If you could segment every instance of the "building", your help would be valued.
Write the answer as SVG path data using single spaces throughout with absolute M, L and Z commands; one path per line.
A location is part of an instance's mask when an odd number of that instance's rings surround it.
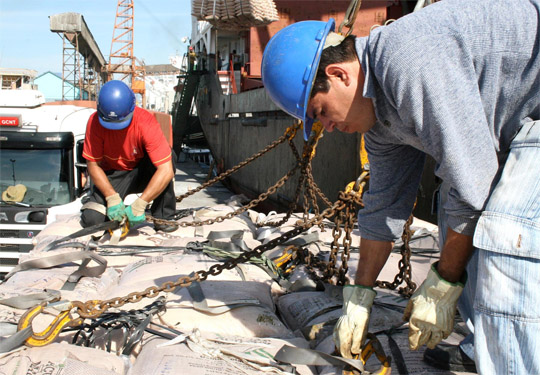
M 36 77 L 34 80 L 35 85 L 37 85 L 38 90 L 43 93 L 47 102 L 58 101 L 62 101 L 62 93 L 63 85 L 62 78 L 60 73 L 55 73 L 48 71 Z M 72 100 L 88 100 L 89 98 L 88 92 L 84 90 L 82 92 L 82 97 L 81 97 L 79 88 L 74 86 L 69 82 L 64 82 L 64 85 L 69 86 L 70 88 L 69 92 L 72 92 L 73 98 L 65 98 Z
M 174 88 L 178 82 L 178 76 L 181 72 L 180 69 L 171 64 L 160 64 L 156 65 L 146 65 L 145 68 L 146 73 L 145 77 L 146 97 L 146 108 L 152 110 L 160 112 L 169 113 L 171 112 L 175 93 Z
M 9 89 L 33 89 L 33 81 L 37 74 L 37 71 L 29 69 L 11 68 L 0 68 L 0 89 L 4 90 Z

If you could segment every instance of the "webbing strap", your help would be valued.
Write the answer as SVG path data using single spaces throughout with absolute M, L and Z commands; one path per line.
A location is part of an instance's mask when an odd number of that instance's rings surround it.
M 244 299 L 238 300 L 231 302 L 225 303 L 220 306 L 210 307 L 207 302 L 202 289 L 199 282 L 193 282 L 187 289 L 193 301 L 193 307 L 195 310 L 207 313 L 214 315 L 218 315 L 227 312 L 236 308 L 247 306 L 261 306 L 261 302 L 257 299 Z
M 3 321 L 4 322 L 0 322 L 0 336 L 3 337 L 15 334 L 17 332 L 18 328 L 18 324 L 13 322 L 9 322 Z
M 48 257 L 34 259 L 21 263 L 15 267 L 6 275 L 4 280 L 8 279 L 16 273 L 22 271 L 33 269 L 41 269 L 54 267 L 75 261 L 82 260 L 94 260 L 98 265 L 94 267 L 87 267 L 84 261 L 78 270 L 68 277 L 68 282 L 77 282 L 82 276 L 91 277 L 96 277 L 101 275 L 105 271 L 107 264 L 107 260 L 99 255 L 89 251 L 78 251 L 76 252 L 66 253 L 55 255 Z
M 56 290 L 45 290 L 44 292 L 36 293 L 25 295 L 21 295 L 4 299 L 0 299 L 0 304 L 18 309 L 28 309 L 37 305 L 43 302 L 47 302 L 59 299 L 61 297 L 61 293 Z
M 283 243 L 283 245 L 287 245 L 287 246 L 291 245 L 298 246 L 304 246 L 309 244 L 315 242 L 319 241 L 319 234 L 318 232 L 306 233 L 305 232 Z
M 76 238 L 95 233 L 100 231 L 109 230 L 114 230 L 120 227 L 120 223 L 117 221 L 107 221 L 102 223 L 82 229 L 58 240 L 52 242 L 47 245 L 42 251 L 49 251 L 55 248 L 59 244 L 68 240 Z
M 359 360 L 349 359 L 330 355 L 319 351 L 295 347 L 285 345 L 274 355 L 274 359 L 282 362 L 291 364 L 312 365 L 324 366 L 325 365 L 333 366 L 343 368 L 348 365 L 362 372 L 364 371 L 364 364 Z
M 28 338 L 32 336 L 33 332 L 31 325 L 24 329 L 6 338 L 0 338 L 0 353 L 8 352 L 21 346 Z
M 242 230 L 230 230 L 226 231 L 210 231 L 206 238 L 209 240 L 215 240 L 227 238 L 227 239 L 238 238 L 242 238 L 243 236 L 244 231 Z

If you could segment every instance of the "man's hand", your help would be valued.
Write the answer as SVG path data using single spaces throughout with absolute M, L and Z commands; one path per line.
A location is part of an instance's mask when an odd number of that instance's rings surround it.
M 467 277 L 466 272 L 459 283 L 451 283 L 443 279 L 437 271 L 437 263 L 433 264 L 424 282 L 411 298 L 405 310 L 403 319 L 409 322 L 409 346 L 411 350 L 416 350 L 421 346 L 425 344 L 432 349 L 443 339 L 447 337 L 453 331 L 455 313 L 458 299 L 462 292 Z
M 372 288 L 358 285 L 348 285 L 343 288 L 343 314 L 339 319 L 334 329 L 333 336 L 335 344 L 344 358 L 353 358 L 353 355 L 360 354 L 362 346 L 367 333 L 370 312 L 376 293 Z
M 105 198 L 107 203 L 107 208 L 106 212 L 107 216 L 110 220 L 120 222 L 126 215 L 124 202 L 121 198 L 118 193 L 109 196 Z
M 145 210 L 148 203 L 144 200 L 138 197 L 126 210 L 126 214 L 129 222 L 129 226 L 132 227 L 141 223 L 145 221 Z

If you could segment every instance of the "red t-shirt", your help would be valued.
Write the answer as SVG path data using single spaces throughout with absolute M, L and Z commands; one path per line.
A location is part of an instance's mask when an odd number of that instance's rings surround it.
M 103 170 L 133 170 L 144 156 L 146 151 L 155 167 L 171 160 L 171 149 L 157 121 L 151 113 L 139 107 L 135 107 L 131 124 L 122 130 L 112 130 L 104 128 L 99 122 L 97 112 L 91 115 L 87 124 L 83 153 L 83 157 L 89 161 L 97 162 Z

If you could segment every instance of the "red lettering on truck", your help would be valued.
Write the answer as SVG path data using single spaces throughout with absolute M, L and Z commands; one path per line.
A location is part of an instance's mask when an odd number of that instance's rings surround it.
M 4 116 L 0 117 L 0 126 L 19 126 L 19 117 L 2 117 Z

